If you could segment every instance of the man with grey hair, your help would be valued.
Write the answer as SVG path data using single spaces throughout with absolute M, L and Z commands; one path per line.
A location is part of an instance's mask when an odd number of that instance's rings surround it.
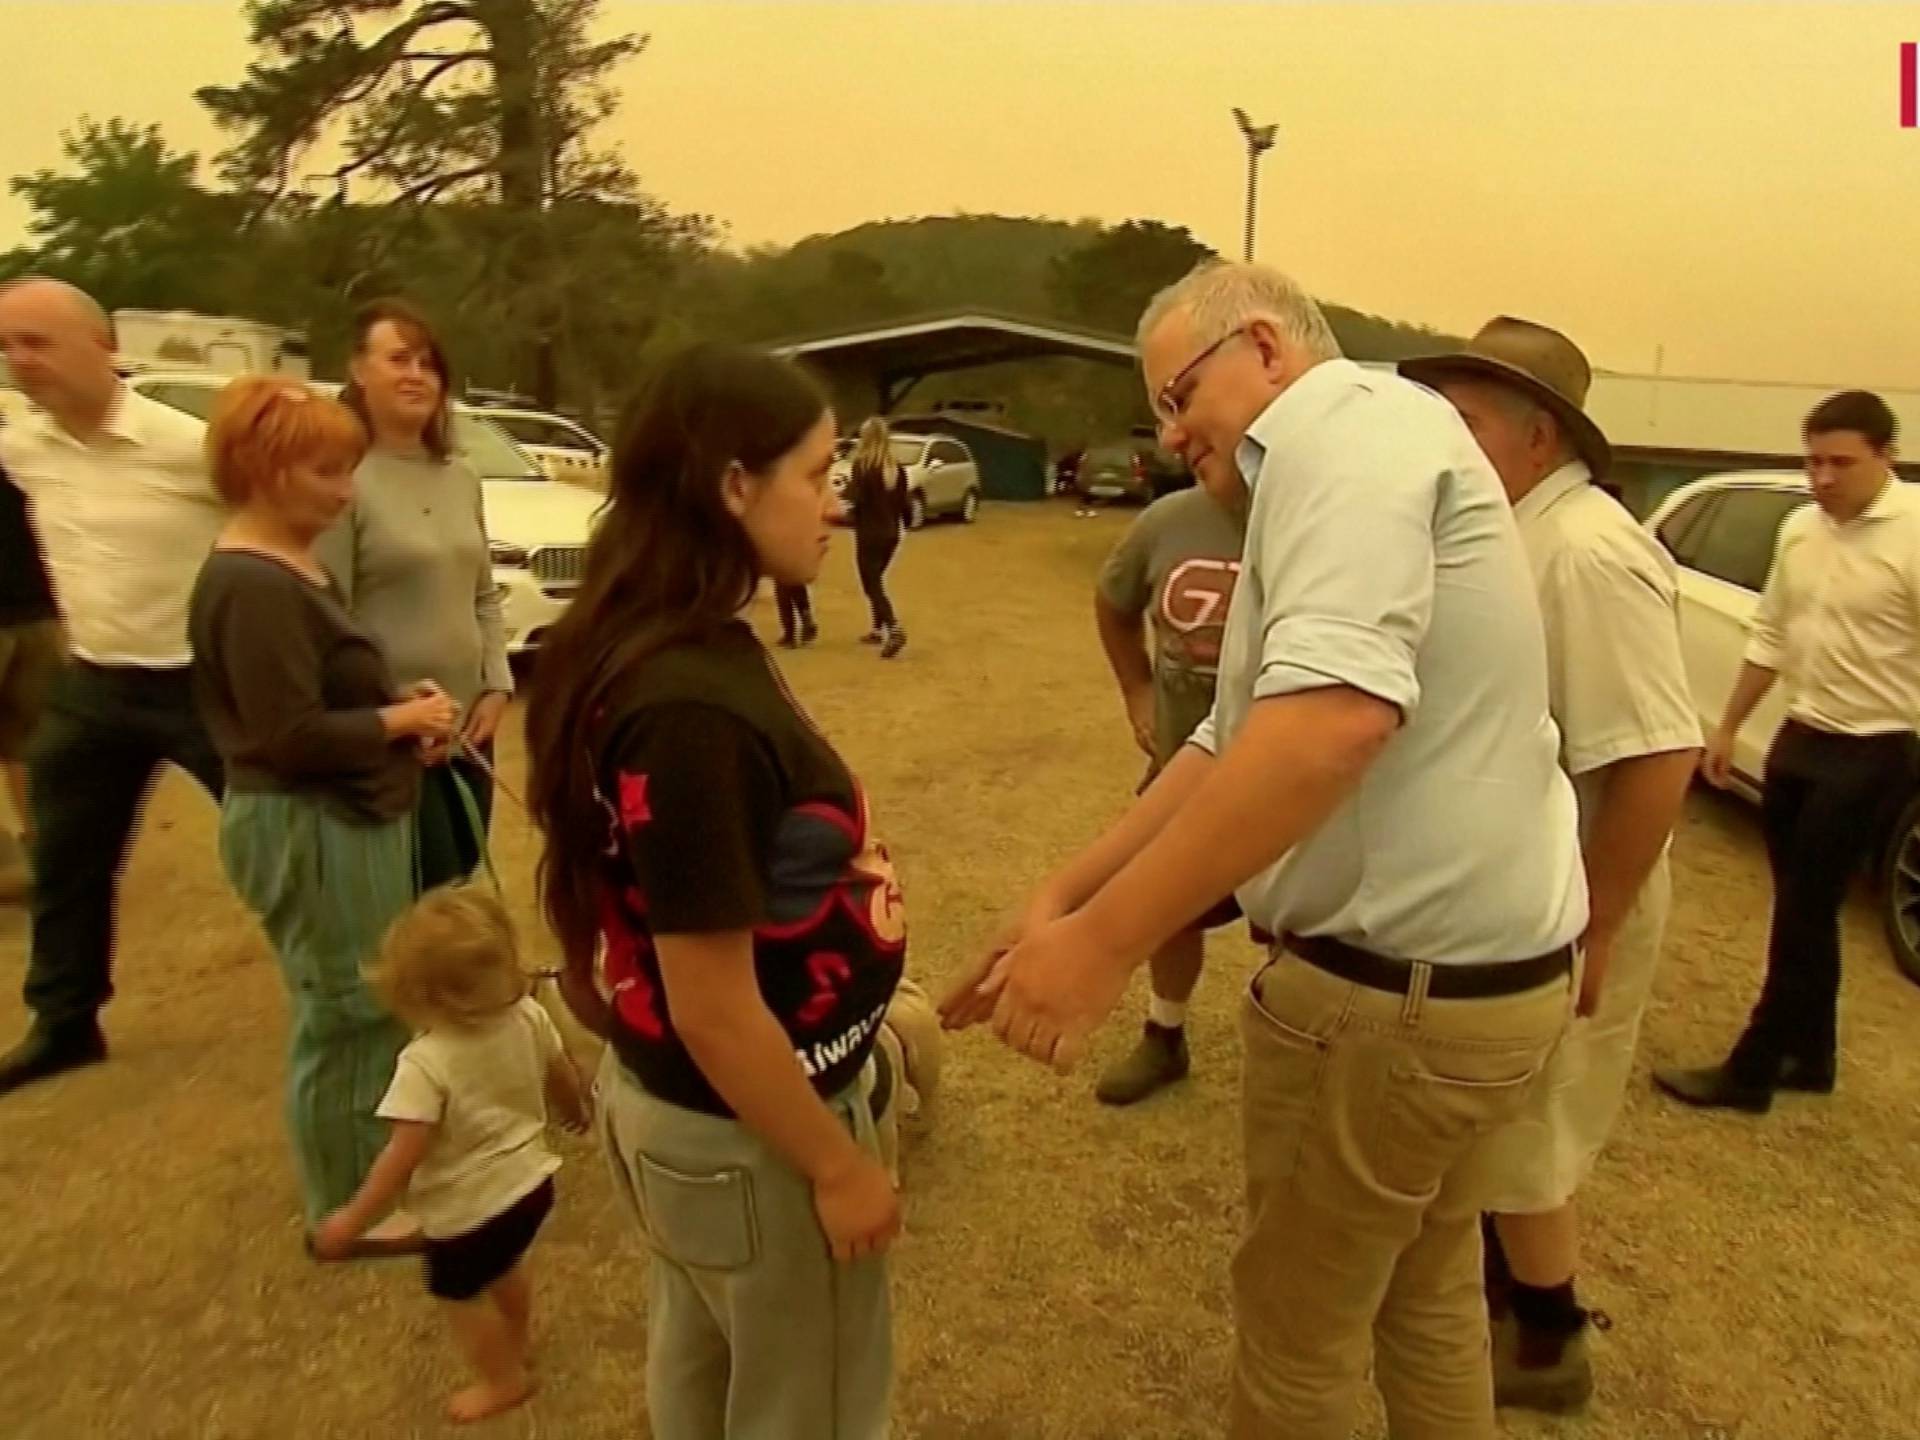
M 1459 411 L 1502 480 L 1527 551 L 1545 622 L 1550 706 L 1578 802 L 1591 915 L 1585 935 L 1579 1017 L 1521 1114 L 1492 1134 L 1475 1155 L 1487 1178 L 1489 1303 L 1493 1321 L 1496 1403 L 1556 1412 L 1583 1404 L 1592 1390 L 1587 1313 L 1575 1293 L 1579 1232 L 1574 1200 L 1619 1114 L 1662 939 L 1670 892 L 1665 850 L 1687 793 L 1701 739 L 1681 654 L 1677 571 L 1669 555 L 1599 486 L 1612 460 L 1607 438 L 1583 409 L 1592 370 L 1578 347 L 1557 331 L 1510 316 L 1489 322 L 1462 351 L 1401 362 L 1399 373 L 1442 393 Z
M 1587 921 L 1572 788 L 1557 762 L 1541 623 L 1524 552 L 1497 477 L 1456 412 L 1431 391 L 1343 360 L 1319 310 L 1283 275 L 1249 264 L 1200 269 L 1153 302 L 1139 332 L 1147 386 L 1166 441 L 1198 471 L 1251 492 L 1246 556 L 1227 622 L 1214 712 L 1124 819 L 1044 882 L 998 943 L 945 1001 L 951 1026 L 991 1017 L 1000 1038 L 1027 1055 L 1065 1068 L 1117 1003 L 1134 967 L 1230 891 L 1256 925 L 1281 938 L 1249 988 L 1243 1015 L 1248 1230 L 1232 1269 L 1238 1337 L 1230 1426 L 1240 1440 L 1348 1440 L 1371 1355 L 1395 1440 L 1491 1440 L 1494 1424 L 1480 1250 L 1479 1197 L 1467 1167 L 1474 1141 L 1516 1114 L 1572 1015 L 1575 941 Z
M 223 770 L 192 704 L 186 618 L 192 583 L 224 516 L 205 469 L 200 422 L 130 391 L 115 371 L 108 319 L 89 295 L 57 281 L 28 278 L 0 287 L 0 353 L 36 410 L 0 432 L 0 461 L 30 501 L 71 644 L 72 657 L 56 679 L 29 756 L 34 888 L 31 956 L 24 989 L 34 1026 L 24 1041 L 0 1059 L 0 1093 L 106 1058 L 97 1013 L 110 997 L 116 884 L 142 804 L 160 764 L 171 761 L 219 795 Z

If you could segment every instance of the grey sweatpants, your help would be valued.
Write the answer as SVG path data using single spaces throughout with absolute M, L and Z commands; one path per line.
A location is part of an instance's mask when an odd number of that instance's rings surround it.
M 647 1408 L 654 1433 L 672 1440 L 883 1440 L 887 1433 L 892 1361 L 887 1271 L 884 1256 L 836 1264 L 816 1218 L 809 1182 L 742 1124 L 662 1103 L 633 1082 L 609 1046 L 598 1077 L 598 1122 L 617 1188 L 631 1204 L 652 1250 L 648 1287 Z M 862 1083 L 828 1102 L 864 1147 L 878 1155 L 878 1142 Z

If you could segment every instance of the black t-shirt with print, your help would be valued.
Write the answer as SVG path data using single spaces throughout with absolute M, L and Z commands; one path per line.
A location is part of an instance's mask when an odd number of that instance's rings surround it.
M 649 1093 L 672 1104 L 725 1117 L 732 1113 L 693 1061 L 675 1030 L 655 949 L 655 937 L 751 930 L 758 988 L 819 1094 L 832 1095 L 852 1084 L 870 1054 L 905 961 L 905 912 L 888 853 L 870 834 L 865 796 L 848 769 L 795 703 L 765 650 L 745 625 L 736 623 L 705 643 L 675 647 L 651 656 L 599 725 L 598 780 L 609 827 L 603 886 L 604 971 L 615 1017 L 613 1041 L 624 1064 Z

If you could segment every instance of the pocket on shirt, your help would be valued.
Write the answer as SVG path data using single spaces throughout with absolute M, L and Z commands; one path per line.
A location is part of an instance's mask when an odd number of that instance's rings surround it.
M 757 1255 L 757 1231 L 751 1177 L 744 1169 L 727 1168 L 705 1173 L 694 1173 L 674 1168 L 640 1154 L 634 1176 L 650 1242 L 666 1259 L 689 1268 L 725 1272 L 751 1266 Z

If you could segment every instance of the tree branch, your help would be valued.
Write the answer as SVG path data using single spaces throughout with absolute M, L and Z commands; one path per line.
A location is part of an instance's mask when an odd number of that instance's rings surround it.
M 484 50 L 454 54 L 432 66 L 424 75 L 411 82 L 408 94 L 400 100 L 398 112 L 384 135 L 370 148 L 331 172 L 336 180 L 343 180 L 385 158 L 415 115 L 429 88 L 441 77 L 461 65 L 476 59 L 491 59 Z
M 492 178 L 495 168 L 489 164 L 479 164 L 466 169 L 430 177 L 403 188 L 395 194 L 393 204 L 430 203 L 448 188 L 480 178 Z

